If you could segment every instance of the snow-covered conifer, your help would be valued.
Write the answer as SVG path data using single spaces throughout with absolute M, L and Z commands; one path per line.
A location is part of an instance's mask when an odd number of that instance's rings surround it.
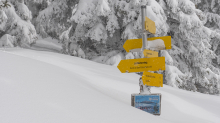
M 205 0 L 201 0 L 201 2 L 196 5 L 198 9 L 202 10 L 205 14 L 206 15 L 205 26 L 209 27 L 212 30 L 216 32 L 212 39 L 210 43 L 212 46 L 212 50 L 216 53 L 217 57 L 217 58 L 213 60 L 214 65 L 216 66 L 214 67 L 220 68 L 219 65 L 220 63 L 218 62 L 217 62 L 219 58 L 220 54 L 220 47 L 219 43 L 220 37 L 219 32 L 220 34 L 220 11 L 219 9 L 220 5 L 220 1 L 218 0 L 211 0 L 209 1 Z
M 4 31 L 2 31 L 6 34 L 9 34 L 16 37 L 16 43 L 14 44 L 24 47 L 28 47 L 36 41 L 37 37 L 35 27 L 31 24 L 30 19 L 31 21 L 31 13 L 26 5 L 25 5 L 23 0 L 17 1 L 15 1 L 11 0 L 12 3 L 9 2 L 7 3 L 9 7 L 6 7 L 2 8 L 0 15 L 3 17 L 1 19 L 3 20 L 1 24 L 2 24 L 1 27 L 4 27 Z M 16 9 L 13 7 L 16 6 Z M 17 8 L 17 12 L 16 10 Z M 13 3 L 15 4 L 12 4 Z
M 50 36 L 58 39 L 61 33 L 69 28 L 71 23 L 68 22 L 69 17 L 70 19 L 71 13 L 71 9 L 74 4 L 75 6 L 76 1 L 66 0 L 61 0 L 63 1 L 57 0 L 52 0 L 54 1 L 48 0 L 44 1 L 42 3 L 45 1 L 47 7 L 42 10 L 40 10 L 39 14 L 36 18 L 35 26 L 36 24 L 37 26 L 38 27 L 43 27 L 43 30 L 42 28 L 37 28 L 37 33 L 38 31 L 40 35 L 45 35 L 45 33 Z
M 213 72 L 215 71 L 211 61 L 216 57 L 216 54 L 211 50 L 211 46 L 210 42 L 211 38 L 213 38 L 216 33 L 210 29 L 204 26 L 205 17 L 204 13 L 196 8 L 194 3 L 198 3 L 200 1 L 180 0 L 166 0 L 166 5 L 168 9 L 166 10 L 167 16 L 171 19 L 168 19 L 168 23 L 171 27 L 170 32 L 172 35 L 173 39 L 172 43 L 174 47 L 169 52 L 172 57 L 174 61 L 174 65 L 180 70 L 185 73 L 191 73 L 192 77 L 191 78 L 192 85 L 195 90 L 205 93 L 219 93 L 218 86 L 219 81 L 217 80 L 210 84 L 210 79 L 204 74 L 207 70 L 211 70 Z M 174 52 L 177 48 L 179 52 Z M 185 88 L 183 83 L 183 85 L 178 85 Z M 216 75 L 220 74 L 215 72 Z
M 4 30 L 4 28 L 8 18 L 4 11 L 2 10 L 0 10 L 0 30 Z

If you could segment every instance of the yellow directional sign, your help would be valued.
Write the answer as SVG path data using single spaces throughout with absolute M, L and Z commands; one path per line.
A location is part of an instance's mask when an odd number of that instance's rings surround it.
M 155 22 L 150 19 L 147 17 L 145 17 L 145 29 L 149 32 L 155 34 L 156 33 L 156 29 Z
M 147 72 L 145 71 L 142 76 L 143 84 L 146 85 L 150 86 L 163 87 L 163 75 L 161 74 Z
M 140 48 L 142 48 L 142 39 L 132 39 L 130 40 L 126 40 L 126 41 L 123 46 L 124 49 L 128 52 L 130 52 L 130 50 Z
M 126 40 L 126 41 L 123 46 L 126 51 L 129 52 L 131 51 L 129 50 L 135 49 L 142 48 L 142 39 L 132 39 L 130 40 Z M 165 48 L 163 49 L 171 49 L 171 36 L 165 36 L 163 37 L 156 37 L 146 39 L 149 41 L 154 41 L 158 39 L 160 39 L 164 42 Z
M 149 58 L 133 59 L 121 60 L 117 67 L 118 67 L 119 70 L 123 73 L 139 72 L 148 71 L 152 71 L 165 70 L 165 57 L 156 57 L 154 58 Z
M 158 52 L 145 49 L 143 52 L 144 56 L 148 58 L 157 57 L 158 57 Z

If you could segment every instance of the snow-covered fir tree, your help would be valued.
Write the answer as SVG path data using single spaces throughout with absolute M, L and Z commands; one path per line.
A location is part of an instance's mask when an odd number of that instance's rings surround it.
M 166 11 L 167 17 L 171 19 L 168 22 L 170 29 L 170 33 L 173 38 L 172 42 L 173 46 L 172 50 L 168 51 L 174 60 L 173 64 L 183 72 L 193 76 L 189 80 L 184 82 L 176 81 L 179 87 L 189 90 L 200 91 L 198 92 L 209 93 L 214 94 L 219 93 L 219 70 L 213 66 L 212 59 L 216 58 L 216 54 L 211 49 L 211 42 L 210 44 L 211 39 L 217 36 L 219 34 L 214 31 L 205 26 L 204 26 L 206 18 L 205 14 L 201 10 L 197 9 L 193 2 L 197 3 L 200 1 L 180 0 L 160 0 L 159 3 L 164 6 L 164 10 Z
M 57 0 L 42 0 L 40 5 L 42 9 L 38 10 L 39 12 L 39 13 L 35 19 L 34 25 L 36 26 L 37 33 L 43 37 L 52 36 L 50 37 L 59 39 L 63 32 L 68 30 L 71 32 L 68 34 L 72 35 L 76 27 L 76 25 L 74 22 L 70 22 L 69 20 L 72 14 L 72 10 L 74 7 L 79 1 L 77 0 L 61 0 L 63 1 Z M 63 53 L 65 53 L 66 52 L 68 43 L 65 41 L 61 41 L 62 44 L 63 42 Z M 71 28 L 71 24 L 73 28 L 69 29 L 70 26 Z
M 16 39 L 13 44 L 13 46 L 17 46 L 18 45 L 24 47 L 30 47 L 31 44 L 35 43 L 37 36 L 35 28 L 30 21 L 32 19 L 32 15 L 30 10 L 28 8 L 24 3 L 24 0 L 9 0 L 1 3 L 6 4 L 6 2 L 8 6 L 4 7 L 1 7 L 0 13 L 1 21 L 2 19 L 1 26 L 1 37 L 6 34 L 8 34 L 11 36 L 15 36 L 16 38 Z
M 218 0 L 211 0 L 209 1 L 205 0 L 201 0 L 201 2 L 197 4 L 196 3 L 196 7 L 204 12 L 207 18 L 206 17 L 206 21 L 205 26 L 210 28 L 210 29 L 219 33 L 220 32 L 219 27 L 220 29 L 220 1 Z M 218 68 L 220 68 L 220 47 L 219 43 L 220 37 L 218 34 L 217 36 L 212 38 L 211 40 L 212 50 L 216 52 L 217 58 L 215 59 L 213 59 L 214 66 Z

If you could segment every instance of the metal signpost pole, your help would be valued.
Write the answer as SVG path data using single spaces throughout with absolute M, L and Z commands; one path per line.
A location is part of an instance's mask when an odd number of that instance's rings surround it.
M 142 53 L 146 48 L 147 50 L 147 42 L 148 44 L 147 39 L 147 32 L 145 26 L 145 20 L 146 8 L 146 4 L 145 6 L 141 6 L 141 10 L 142 22 Z M 139 86 L 140 84 L 140 94 L 150 94 L 151 92 L 150 91 L 150 87 L 146 85 L 143 84 L 143 80 L 142 79 L 138 80 L 140 81 Z
M 141 6 L 141 10 L 142 22 L 142 42 L 143 44 L 142 47 L 143 52 L 145 48 L 146 50 L 147 48 L 147 36 L 145 26 L 145 18 L 146 6 Z

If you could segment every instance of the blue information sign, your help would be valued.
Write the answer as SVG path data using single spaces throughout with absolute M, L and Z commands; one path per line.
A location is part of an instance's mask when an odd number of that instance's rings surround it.
M 134 99 L 135 103 L 134 101 L 134 107 L 135 107 L 142 110 L 152 114 L 159 115 L 160 115 L 161 105 L 161 95 L 135 95 Z

